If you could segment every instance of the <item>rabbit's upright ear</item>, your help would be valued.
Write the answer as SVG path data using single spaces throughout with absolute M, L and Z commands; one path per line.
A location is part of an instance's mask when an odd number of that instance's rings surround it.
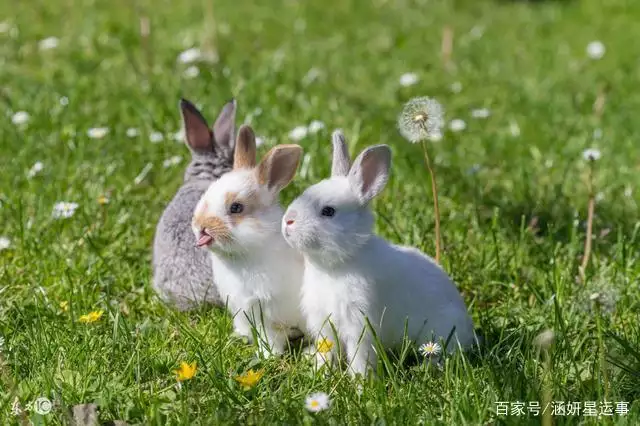
M 235 146 L 233 168 L 235 170 L 255 167 L 256 163 L 256 148 L 255 135 L 251 127 L 247 125 L 242 125 L 239 130 Z
M 203 152 L 210 152 L 213 150 L 212 137 L 212 133 L 206 121 L 198 109 L 189 101 L 185 99 L 181 99 L 180 106 L 184 123 L 185 137 L 187 145 L 194 151 Z
M 279 191 L 288 185 L 295 176 L 303 149 L 299 145 L 291 144 L 283 144 L 272 148 L 265 156 L 257 167 L 257 172 L 258 180 L 261 185 L 267 185 L 268 189 Z
M 383 190 L 388 180 L 391 163 L 391 149 L 386 145 L 376 145 L 365 149 L 356 159 L 348 174 L 349 183 L 352 189 L 359 199 L 360 203 L 365 206 L 368 203 Z
M 342 132 L 337 130 L 332 134 L 333 152 L 333 156 L 331 173 L 333 177 L 346 176 L 348 175 L 350 167 L 350 161 L 347 143 L 345 138 Z
M 223 150 L 229 152 L 233 152 L 233 149 L 235 141 L 235 123 L 236 107 L 237 105 L 235 99 L 233 99 L 226 103 L 216 120 L 213 126 L 214 143 Z

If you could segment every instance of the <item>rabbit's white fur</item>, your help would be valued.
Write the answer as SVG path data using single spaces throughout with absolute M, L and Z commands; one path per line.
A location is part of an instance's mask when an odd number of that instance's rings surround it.
M 351 168 L 344 137 L 337 131 L 334 135 L 334 156 L 332 177 L 310 187 L 290 205 L 283 219 L 283 234 L 290 245 L 303 253 L 305 264 L 301 303 L 309 332 L 317 338 L 339 339 L 353 373 L 365 373 L 369 365 L 375 365 L 377 357 L 372 327 L 384 349 L 398 347 L 403 343 L 406 325 L 407 337 L 416 344 L 448 338 L 455 326 L 455 331 L 447 349 L 452 352 L 457 346 L 468 347 L 475 341 L 473 324 L 460 294 L 447 274 L 427 256 L 415 249 L 391 244 L 373 234 L 373 215 L 367 205 L 369 201 L 383 189 L 387 181 L 391 158 L 389 147 L 382 145 L 370 147 L 360 154 Z M 322 216 L 323 207 L 332 207 L 336 213 L 332 216 Z M 338 335 L 334 337 L 331 324 L 335 327 Z
M 302 256 L 285 243 L 279 229 L 283 211 L 278 201 L 278 193 L 294 176 L 302 149 L 295 145 L 280 145 L 268 153 L 259 166 L 255 166 L 255 137 L 248 126 L 243 126 L 239 131 L 233 170 L 212 183 L 197 205 L 194 213 L 193 230 L 199 245 L 208 247 L 211 252 L 213 267 L 219 292 L 234 317 L 235 332 L 251 338 L 253 326 L 257 329 L 259 349 L 264 352 L 280 353 L 286 348 L 288 337 L 297 331 L 304 329 L 304 320 L 300 310 L 299 301 L 303 269 Z M 238 202 L 244 207 L 241 213 L 233 213 L 229 206 Z M 239 159 L 243 155 L 245 163 L 239 165 Z

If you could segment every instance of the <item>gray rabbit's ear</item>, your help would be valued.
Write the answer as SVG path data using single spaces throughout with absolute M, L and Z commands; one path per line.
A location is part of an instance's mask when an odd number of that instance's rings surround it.
M 332 136 L 333 150 L 333 156 L 331 173 L 333 177 L 344 176 L 348 175 L 350 168 L 350 161 L 347 143 L 343 133 L 338 130 L 335 130 Z
M 376 145 L 365 149 L 356 159 L 349 172 L 348 177 L 350 185 L 362 205 L 366 205 L 368 203 L 383 190 L 388 180 L 391 164 L 391 149 L 386 145 Z
M 198 109 L 189 101 L 185 99 L 181 99 L 180 104 L 184 125 L 186 143 L 193 151 L 202 152 L 210 152 L 213 150 L 212 137 L 212 133 L 206 121 Z
M 234 170 L 240 169 L 253 168 L 256 164 L 256 148 L 255 135 L 251 127 L 247 125 L 242 125 L 239 130 L 235 146 L 233 166 Z
M 232 99 L 226 103 L 216 120 L 213 126 L 214 143 L 227 152 L 232 152 L 235 142 L 235 129 L 236 103 L 235 99 Z

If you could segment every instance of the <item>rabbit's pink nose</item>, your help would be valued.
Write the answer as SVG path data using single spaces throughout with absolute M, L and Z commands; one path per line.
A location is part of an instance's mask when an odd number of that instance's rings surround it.
M 290 211 L 286 214 L 285 221 L 286 225 L 289 226 L 293 225 L 295 221 L 297 214 L 295 211 Z

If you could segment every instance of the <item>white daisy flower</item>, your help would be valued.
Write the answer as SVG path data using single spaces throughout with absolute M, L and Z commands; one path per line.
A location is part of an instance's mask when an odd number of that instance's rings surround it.
M 190 48 L 180 53 L 178 57 L 178 61 L 182 63 L 187 64 L 192 63 L 199 60 L 202 56 L 202 52 L 197 48 Z
M 521 133 L 520 127 L 516 121 L 511 121 L 509 125 L 509 130 L 510 134 L 514 137 L 519 137 Z
M 596 148 L 590 148 L 583 151 L 582 155 L 584 160 L 589 161 L 596 161 L 600 159 L 601 157 L 601 151 Z
M 490 110 L 486 108 L 479 108 L 481 109 L 476 109 L 472 110 L 471 114 L 473 118 L 484 119 L 484 118 L 488 118 L 491 114 Z
M 151 143 L 158 143 L 163 141 L 164 137 L 163 133 L 155 131 L 154 131 L 149 134 L 149 139 Z
M 444 124 L 444 111 L 442 106 L 437 100 L 427 97 L 419 97 L 412 99 L 406 103 L 401 114 L 399 115 L 397 125 L 401 135 L 411 143 L 416 143 L 420 141 L 428 139 L 434 141 L 442 139 L 442 133 L 441 129 Z
M 60 40 L 56 37 L 47 37 L 39 42 L 39 49 L 42 50 L 48 50 L 57 48 Z
M 172 134 L 172 139 L 177 142 L 183 142 L 185 139 L 185 132 L 183 128 Z
M 0 251 L 8 249 L 11 245 L 11 242 L 9 238 L 8 237 L 0 236 Z
M 451 92 L 456 94 L 461 92 L 462 88 L 462 86 L 461 82 L 454 82 L 450 87 Z
M 179 164 L 182 160 L 182 157 L 178 156 L 174 156 L 164 160 L 163 165 L 164 168 L 168 168 Z
M 604 44 L 600 41 L 592 41 L 587 45 L 586 52 L 588 56 L 592 59 L 597 60 L 601 59 L 604 55 L 606 51 Z
M 308 129 L 308 133 L 316 133 L 321 130 L 325 128 L 325 124 L 321 121 L 315 120 L 309 124 Z
M 109 128 L 103 127 L 100 127 L 96 128 L 90 128 L 87 132 L 88 137 L 94 139 L 101 139 L 105 137 L 109 132 Z
M 466 126 L 466 122 L 464 120 L 460 119 L 453 119 L 449 124 L 449 129 L 454 132 L 459 132 L 465 130 Z
M 306 397 L 305 404 L 306 409 L 311 412 L 316 413 L 328 409 L 330 406 L 331 401 L 330 400 L 329 395 L 323 392 L 318 392 L 310 394 Z
M 130 138 L 133 138 L 139 135 L 139 130 L 136 128 L 128 128 L 126 131 L 126 136 Z
M 289 138 L 294 141 L 299 141 L 303 139 L 307 136 L 308 132 L 308 128 L 305 126 L 297 126 L 289 132 Z
M 73 216 L 75 212 L 79 205 L 77 203 L 69 202 L 56 202 L 53 208 L 52 217 L 56 219 L 65 218 L 69 218 Z
M 29 178 L 33 178 L 43 170 L 44 166 L 42 162 L 38 161 L 31 167 L 27 174 Z
M 415 73 L 406 73 L 402 75 L 401 76 L 399 80 L 399 84 L 404 87 L 407 87 L 412 86 L 418 83 L 419 79 L 418 75 Z
M 29 121 L 30 117 L 29 113 L 28 113 L 24 111 L 18 111 L 12 116 L 12 120 L 13 124 L 17 125 L 21 125 L 26 123 Z
M 183 77 L 190 79 L 197 77 L 199 74 L 199 69 L 197 66 L 191 65 L 193 66 L 189 66 L 183 73 Z
M 437 356 L 438 355 L 442 352 L 442 348 L 440 344 L 436 342 L 428 342 L 421 345 L 420 344 L 419 350 L 420 354 L 424 356 L 425 357 Z

